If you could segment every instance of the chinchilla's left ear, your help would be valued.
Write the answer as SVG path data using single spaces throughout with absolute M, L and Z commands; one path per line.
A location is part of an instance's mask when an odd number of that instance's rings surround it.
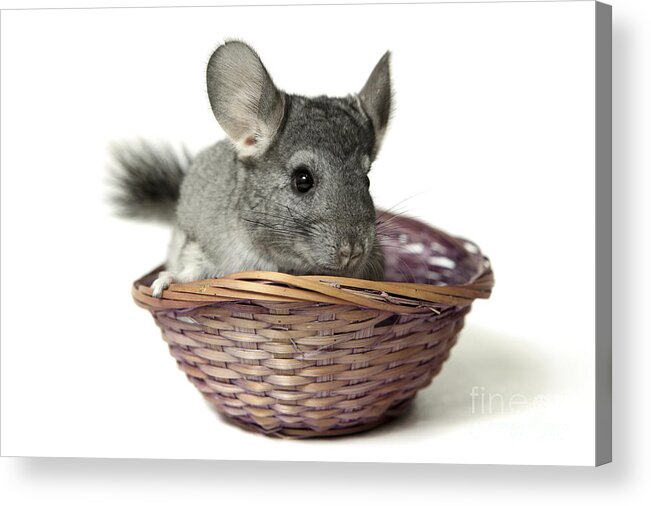
M 277 89 L 257 54 L 249 45 L 238 41 L 229 41 L 216 49 L 210 58 L 207 68 L 207 89 L 211 106 L 216 119 L 238 149 L 240 156 L 246 157 L 260 155 L 267 149 L 282 122 L 285 106 L 285 94 Z
M 373 152 L 373 158 L 378 152 L 389 121 L 391 110 L 392 96 L 390 70 L 390 58 L 391 54 L 388 50 L 382 57 L 376 65 L 366 83 L 358 95 L 361 103 L 364 110 L 371 120 L 375 131 L 375 144 Z

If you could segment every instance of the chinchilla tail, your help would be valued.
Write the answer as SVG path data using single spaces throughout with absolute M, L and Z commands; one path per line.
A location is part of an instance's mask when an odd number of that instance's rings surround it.
M 113 163 L 111 174 L 112 193 L 110 198 L 118 215 L 123 217 L 168 223 L 174 222 L 180 188 L 191 159 L 186 150 L 180 156 L 169 146 L 155 146 L 144 142 L 133 145 L 115 145 L 111 147 Z

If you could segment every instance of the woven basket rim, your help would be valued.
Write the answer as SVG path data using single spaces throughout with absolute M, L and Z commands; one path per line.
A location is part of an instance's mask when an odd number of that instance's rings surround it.
M 250 300 L 274 302 L 308 302 L 350 305 L 397 313 L 412 313 L 455 306 L 468 306 L 477 298 L 489 298 L 494 284 L 493 270 L 485 256 L 485 260 L 476 276 L 469 283 L 453 285 L 433 285 L 407 282 L 373 281 L 346 277 L 309 275 L 301 276 L 269 271 L 254 271 L 234 273 L 220 278 L 205 279 L 187 283 L 172 284 L 160 298 L 153 297 L 149 282 L 163 267 L 159 266 L 133 283 L 132 296 L 137 303 L 149 309 L 159 310 L 192 308 L 219 302 Z

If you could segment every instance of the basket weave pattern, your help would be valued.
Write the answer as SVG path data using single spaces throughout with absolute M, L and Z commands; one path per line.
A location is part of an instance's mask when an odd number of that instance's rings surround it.
M 418 390 L 428 385 L 447 359 L 474 299 L 489 297 L 494 278 L 488 261 L 473 243 L 457 239 L 408 218 L 389 216 L 391 230 L 381 235 L 386 261 L 385 282 L 323 276 L 297 276 L 268 272 L 237 273 L 223 278 L 172 285 L 160 299 L 152 298 L 149 286 L 158 271 L 154 271 L 135 283 L 132 293 L 137 303 L 151 311 L 179 367 L 212 405 L 232 422 L 269 435 L 295 438 L 345 434 L 368 429 L 402 413 Z

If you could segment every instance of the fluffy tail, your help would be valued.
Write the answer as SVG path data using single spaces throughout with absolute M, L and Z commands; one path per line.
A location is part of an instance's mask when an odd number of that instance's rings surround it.
M 169 223 L 174 221 L 181 184 L 190 161 L 188 153 L 184 152 L 182 156 L 177 155 L 169 146 L 155 147 L 144 142 L 134 146 L 113 146 L 112 151 L 114 166 L 111 174 L 113 190 L 111 199 L 119 215 L 125 217 L 164 222 Z

